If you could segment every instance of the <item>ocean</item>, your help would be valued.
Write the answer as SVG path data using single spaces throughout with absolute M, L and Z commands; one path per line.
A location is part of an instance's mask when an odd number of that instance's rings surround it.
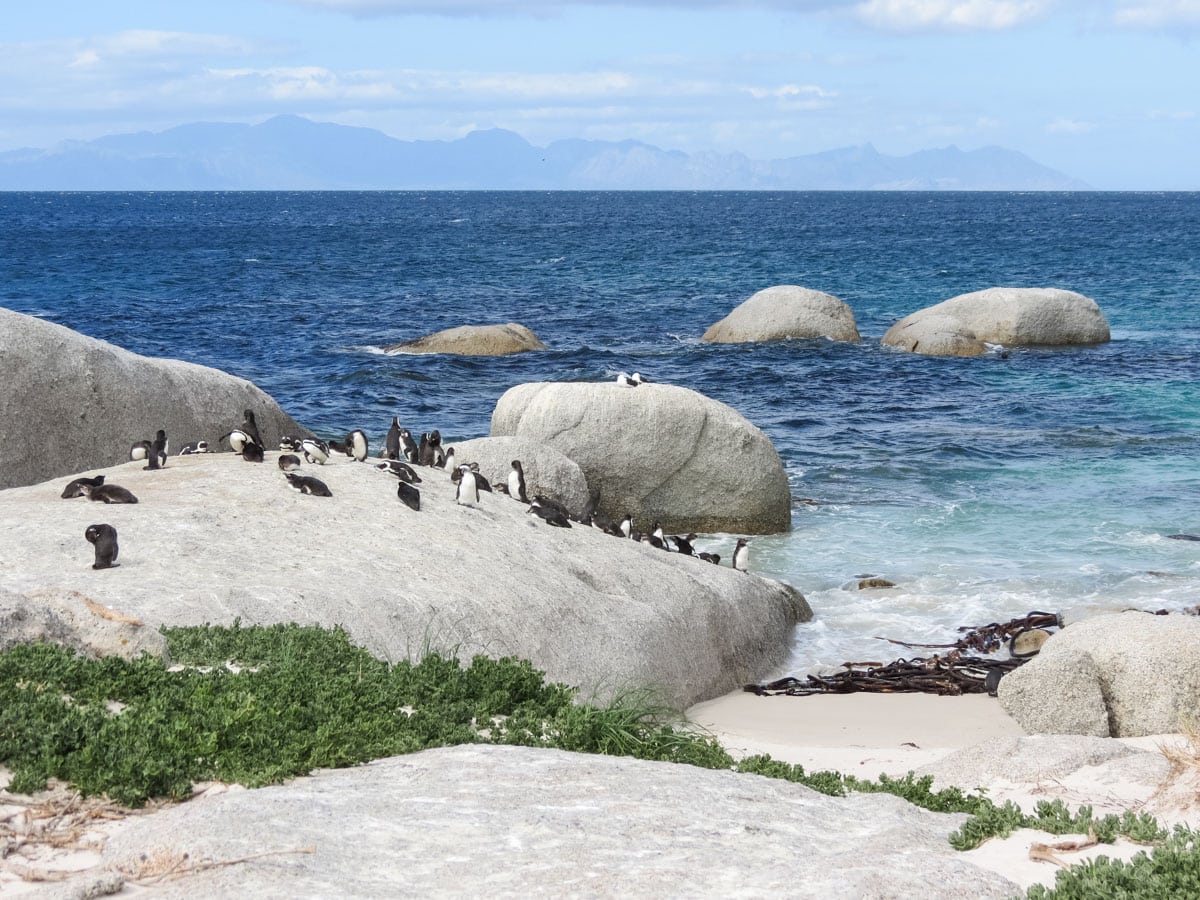
M 621 369 L 697 390 L 734 407 L 771 437 L 786 466 L 794 499 L 791 532 L 753 539 L 751 569 L 801 589 L 815 612 L 794 634 L 791 675 L 913 654 L 877 638 L 948 643 L 957 629 L 1044 611 L 1113 607 L 1178 609 L 1200 603 L 1200 543 L 1167 538 L 1200 528 L 1200 194 L 1176 193 L 268 192 L 260 193 L 0 193 L 0 303 L 147 355 L 181 358 L 251 378 L 307 427 L 334 437 L 361 426 L 377 445 L 394 414 L 415 431 L 439 428 L 448 442 L 487 434 L 495 401 L 510 386 L 530 381 L 609 380 Z M 895 319 L 952 296 L 993 286 L 1060 287 L 1093 297 L 1111 323 L 1113 342 L 1090 348 L 1012 350 L 974 359 L 925 358 L 880 347 L 879 339 Z M 852 307 L 864 341 L 854 346 L 822 340 L 711 346 L 698 342 L 705 328 L 759 289 L 793 283 L 835 294 Z M 532 327 L 551 351 L 506 358 L 392 356 L 379 347 L 455 325 L 511 321 Z M 856 581 L 865 574 L 887 578 L 896 588 L 859 592 Z M 736 536 L 712 535 L 697 543 L 727 555 Z

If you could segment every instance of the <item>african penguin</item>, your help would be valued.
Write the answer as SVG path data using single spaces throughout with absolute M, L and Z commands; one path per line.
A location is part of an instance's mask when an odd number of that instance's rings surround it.
M 95 560 L 92 566 L 93 569 L 104 569 L 118 566 L 116 562 L 119 550 L 116 529 L 108 524 L 95 524 L 88 527 L 85 531 L 85 539 L 94 546 Z
M 261 447 L 265 446 L 258 428 L 253 411 L 247 408 L 244 412 L 244 420 L 241 426 L 241 430 L 246 434 L 248 438 Z
M 420 491 L 412 485 L 403 481 L 398 484 L 397 491 L 397 496 L 406 506 L 415 511 L 419 511 L 420 507 Z
M 117 485 L 111 484 L 92 485 L 85 483 L 80 486 L 83 493 L 91 501 L 103 502 L 107 504 L 135 504 L 139 501 L 130 491 Z
M 293 454 L 282 454 L 278 459 L 278 465 L 281 470 L 285 472 L 290 472 L 294 471 L 300 467 L 301 461 L 299 457 Z
M 165 467 L 168 451 L 169 444 L 165 430 L 159 429 L 156 433 L 156 437 L 152 443 L 150 453 L 147 459 L 148 463 L 144 468 L 151 470 L 156 470 Z
M 732 563 L 733 568 L 744 572 L 748 572 L 748 541 L 744 538 L 739 538 L 736 544 L 733 556 Z
M 528 512 L 532 513 L 543 519 L 551 526 L 569 528 L 571 527 L 570 521 L 561 509 L 550 505 L 544 505 L 540 502 L 540 498 L 536 498 L 530 505 Z
M 147 460 L 151 457 L 153 443 L 144 439 L 133 444 L 130 449 L 129 456 L 130 461 Z
M 301 442 L 301 447 L 303 451 L 305 459 L 311 464 L 323 465 L 328 461 L 329 455 L 329 447 L 325 442 L 319 439 L 306 439 Z
M 479 482 L 483 477 L 478 475 L 467 466 L 461 466 L 459 470 L 460 474 L 456 492 L 456 502 L 461 505 L 474 506 L 479 503 Z
M 243 446 L 242 455 L 243 461 L 261 463 L 264 461 L 264 451 L 262 446 L 255 442 L 247 440 Z
M 400 427 L 398 417 L 394 416 L 386 436 L 385 443 L 386 459 L 396 460 L 400 459 L 401 453 Z
M 525 477 L 520 459 L 511 461 L 511 470 L 508 475 L 507 484 L 509 495 L 524 503 L 529 503 L 530 501 L 528 497 Z
M 315 477 L 300 475 L 288 472 L 285 476 L 289 484 L 299 490 L 303 494 L 325 497 L 332 497 L 332 493 L 326 484 Z
M 376 468 L 389 473 L 395 476 L 404 482 L 411 483 L 420 483 L 422 479 L 413 468 L 406 463 L 399 460 L 390 460 L 376 465 Z
M 104 474 L 91 477 L 84 477 L 76 478 L 66 485 L 60 496 L 64 499 L 72 499 L 84 496 L 83 485 L 87 485 L 91 487 L 97 487 L 103 484 L 105 479 Z
M 347 451 L 356 461 L 361 462 L 365 461 L 369 453 L 367 435 L 360 429 L 356 429 L 347 435 L 346 441 Z
M 632 536 L 633 524 L 632 514 L 626 513 L 619 523 L 618 528 L 622 536 L 629 539 Z
M 401 429 L 399 434 L 403 456 L 409 463 L 414 464 L 418 463 L 419 451 L 418 446 L 411 433 L 408 429 Z

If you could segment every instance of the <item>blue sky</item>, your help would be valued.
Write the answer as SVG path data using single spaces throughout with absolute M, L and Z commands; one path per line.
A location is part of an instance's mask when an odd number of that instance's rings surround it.
M 994 144 L 1016 150 L 1102 189 L 1200 189 L 1200 0 L 596 0 L 590 3 L 541 0 L 152 0 L 7 3 L 0 29 L 0 151 L 202 121 L 257 122 L 280 112 L 375 128 L 401 139 L 453 139 L 477 128 L 508 127 L 539 146 L 560 138 L 636 139 L 669 149 L 742 153 L 764 160 L 870 143 L 883 153 L 901 154 L 954 144 L 966 150 Z

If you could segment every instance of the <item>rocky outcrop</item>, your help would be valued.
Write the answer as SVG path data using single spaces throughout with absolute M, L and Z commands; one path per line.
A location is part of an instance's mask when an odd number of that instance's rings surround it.
M 516 436 L 555 447 L 581 466 L 593 494 L 599 494 L 599 510 L 615 520 L 631 512 L 637 529 L 648 531 L 656 520 L 668 531 L 763 533 L 785 531 L 790 525 L 790 491 L 782 463 L 768 436 L 731 408 L 691 390 L 670 385 L 646 384 L 631 388 L 612 383 L 535 383 L 516 386 L 500 397 L 492 417 L 491 434 Z
M 995 287 L 955 297 L 907 316 L 892 326 L 881 340 L 884 345 L 928 355 L 953 356 L 977 356 L 986 352 L 986 343 L 1010 346 L 1041 346 L 1092 345 L 1110 341 L 1109 325 L 1094 300 L 1077 293 L 1053 288 L 1011 288 Z
M 105 605 L 80 592 L 53 590 L 36 591 L 27 596 L 0 588 L 0 653 L 18 644 L 37 643 L 61 644 L 89 657 L 104 657 L 115 656 L 131 659 L 146 654 L 166 659 L 166 642 L 162 634 L 133 617 Z
M 925 898 L 1007 898 L 1020 892 L 1011 880 L 971 864 L 948 845 L 948 836 L 966 817 L 928 812 L 893 796 L 860 794 L 837 799 L 785 781 L 674 764 L 516 747 L 461 746 L 426 751 L 343 770 L 327 771 L 286 784 L 201 798 L 131 821 L 104 844 L 102 863 L 111 870 L 136 870 L 145 859 L 201 861 L 245 860 L 236 866 L 215 865 L 153 887 L 160 898 L 317 896 L 583 896 L 680 897 L 783 896 L 829 900 L 914 896 Z
M 455 464 L 478 463 L 482 474 L 492 483 L 507 483 L 513 459 L 521 461 L 526 480 L 527 495 L 531 498 L 540 494 L 559 501 L 576 517 L 582 516 L 589 499 L 589 490 L 586 478 L 579 465 L 560 452 L 549 446 L 521 438 L 507 437 L 489 437 L 460 442 L 455 447 Z
M 794 285 L 778 285 L 757 292 L 722 319 L 708 328 L 702 337 L 703 341 L 713 343 L 736 343 L 793 339 L 827 338 L 835 341 L 858 342 L 860 338 L 853 313 L 849 306 L 833 295 Z
M 1188 719 L 1197 717 L 1197 699 L 1200 695 L 1200 618 L 1182 615 L 1157 616 L 1139 612 L 1089 618 L 1070 625 L 1050 638 L 1034 658 L 1001 680 L 998 696 L 1005 710 L 1029 733 L 1068 733 L 1128 737 L 1178 732 Z
M 515 323 L 475 326 L 462 326 L 445 330 L 416 339 L 384 347 L 384 351 L 391 354 L 444 354 L 498 356 L 548 349 L 527 326 Z
M 146 358 L 37 318 L 0 308 L 0 423 L 0 488 L 31 484 L 56 476 L 111 465 L 127 459 L 132 443 L 154 437 L 157 429 L 165 429 L 174 451 L 191 441 L 206 440 L 215 449 L 221 436 L 243 421 L 243 410 L 252 409 L 265 442 L 276 447 L 280 434 L 308 434 L 267 395 L 250 382 L 210 368 L 175 360 Z
M 300 471 L 327 484 L 331 498 L 303 494 L 288 485 L 271 451 L 264 463 L 250 463 L 231 453 L 178 457 L 160 472 L 131 463 L 105 470 L 107 481 L 130 489 L 141 502 L 126 506 L 59 497 L 69 478 L 0 492 L 0 588 L 32 599 L 41 592 L 78 592 L 155 627 L 162 625 L 294 622 L 345 627 L 354 639 L 385 659 L 407 658 L 424 650 L 525 658 L 557 680 L 602 697 L 632 686 L 652 687 L 680 708 L 760 679 L 787 659 L 794 625 L 812 617 L 804 597 L 787 585 L 606 535 L 591 527 L 552 528 L 504 494 L 483 494 L 478 509 L 457 505 L 448 472 L 423 467 L 419 513 L 397 499 L 397 481 L 371 465 L 335 455 L 326 466 L 302 466 Z M 83 538 L 86 527 L 102 521 L 117 528 L 120 544 L 119 567 L 93 571 L 93 548 Z

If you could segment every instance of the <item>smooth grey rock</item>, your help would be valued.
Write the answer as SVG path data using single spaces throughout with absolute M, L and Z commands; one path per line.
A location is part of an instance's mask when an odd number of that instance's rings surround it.
M 192 441 L 207 440 L 215 451 L 220 437 L 242 422 L 244 409 L 253 409 L 264 440 L 276 447 L 281 434 L 309 435 L 307 431 L 284 413 L 271 397 L 247 381 L 213 369 L 176 360 L 146 358 L 37 318 L 0 308 L 0 423 L 0 488 L 31 484 L 55 476 L 115 464 L 128 459 L 129 447 L 138 440 L 152 439 L 157 429 L 165 428 L 173 452 Z
M 506 437 L 487 437 L 460 442 L 454 446 L 456 463 L 478 463 L 481 471 L 490 483 L 506 483 L 513 460 L 520 460 L 526 477 L 527 495 L 531 498 L 536 494 L 548 496 L 564 504 L 573 515 L 581 516 L 589 500 L 589 490 L 586 478 L 579 465 L 562 453 L 552 447 L 522 438 Z
M 1002 679 L 998 694 L 1003 706 L 1026 731 L 1094 734 L 1128 737 L 1179 732 L 1187 719 L 1195 719 L 1200 691 L 1200 618 L 1183 615 L 1158 616 L 1136 611 L 1084 619 L 1071 625 L 1049 639 L 1035 658 Z M 1096 709 L 1095 697 L 1100 696 L 1103 712 Z
M 0 588 L 23 594 L 76 590 L 155 626 L 163 625 L 293 622 L 345 626 L 354 639 L 385 659 L 407 658 L 424 650 L 523 657 L 558 680 L 603 698 L 628 687 L 653 687 L 679 708 L 728 692 L 776 670 L 787 658 L 795 624 L 812 616 L 804 597 L 788 585 L 612 537 L 590 527 L 551 528 L 506 496 L 484 493 L 478 508 L 458 506 L 448 472 L 422 468 L 421 511 L 413 512 L 396 497 L 397 480 L 368 464 L 335 455 L 327 465 L 300 467 L 329 486 L 332 497 L 306 496 L 288 485 L 271 450 L 264 464 L 252 464 L 231 453 L 178 457 L 163 471 L 146 471 L 136 462 L 105 470 L 107 480 L 134 491 L 138 505 L 111 505 L 58 497 L 70 477 L 0 493 Z M 83 531 L 100 516 L 120 532 L 120 567 L 96 572 Z
M 782 463 L 768 436 L 731 408 L 686 388 L 655 383 L 629 388 L 613 383 L 530 383 L 511 388 L 498 401 L 490 423 L 492 436 L 512 435 L 554 447 L 579 464 L 593 493 L 599 493 L 599 510 L 616 521 L 631 512 L 637 530 L 649 531 L 656 519 L 667 531 L 758 534 L 785 531 L 790 527 L 790 489 Z
M 984 351 L 975 345 L 980 342 L 1010 346 L 1034 346 L 1091 345 L 1110 341 L 1110 327 L 1095 301 L 1076 292 L 1051 288 L 1019 288 L 995 287 L 957 296 L 906 316 L 891 327 L 882 340 L 883 344 L 930 355 L 975 356 Z
M 145 626 L 130 616 L 99 603 L 85 594 L 73 591 L 45 590 L 24 595 L 0 588 L 0 653 L 20 644 L 37 643 L 54 643 L 63 645 L 91 657 L 117 656 L 130 659 L 146 654 L 166 659 L 166 640 L 157 629 Z
M 498 356 L 547 349 L 534 333 L 524 325 L 513 323 L 496 325 L 474 326 L 467 325 L 445 330 L 413 340 L 384 347 L 385 352 L 392 354 L 444 354 Z
M 782 340 L 794 338 L 808 339 L 825 337 L 835 341 L 859 342 L 860 338 L 852 310 L 840 299 L 830 294 L 794 285 L 778 285 L 757 292 L 722 319 L 708 328 L 702 337 L 703 341 L 713 343 L 733 343 Z
M 288 784 L 197 799 L 130 822 L 107 841 L 102 861 L 111 867 L 136 866 L 143 857 L 189 855 L 189 861 L 221 861 L 274 852 L 280 854 L 213 868 L 153 887 L 152 896 L 164 898 L 237 897 L 747 897 L 782 896 L 828 900 L 917 896 L 931 898 L 1008 898 L 1019 892 L 1011 881 L 971 864 L 948 845 L 948 836 L 966 817 L 933 813 L 884 794 L 831 798 L 790 782 L 680 765 L 525 748 L 467 746 L 432 750 L 296 780 Z

